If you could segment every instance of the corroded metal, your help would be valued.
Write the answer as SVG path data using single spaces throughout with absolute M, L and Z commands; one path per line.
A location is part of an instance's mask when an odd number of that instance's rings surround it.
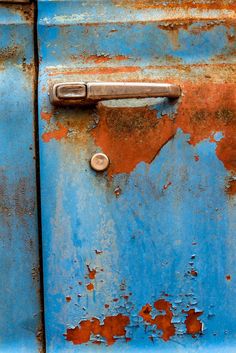
M 178 85 L 161 83 L 139 82 L 77 82 L 65 82 L 53 84 L 50 88 L 50 100 L 53 105 L 87 105 L 96 103 L 101 100 L 121 99 L 134 98 L 161 97 L 175 98 L 179 98 L 181 94 L 181 89 Z
M 108 351 L 203 352 L 235 352 L 235 342 L 236 242 L 234 234 L 235 220 L 235 118 L 236 114 L 235 83 L 235 6 L 233 1 L 110 1 L 93 2 L 84 0 L 77 1 L 46 1 L 39 1 L 40 86 L 39 91 L 42 204 L 42 218 L 44 245 L 46 327 L 48 352 L 73 352 Z M 96 107 L 52 107 L 48 95 L 50 84 L 64 82 L 142 82 L 171 83 L 182 86 L 181 99 L 152 98 L 99 101 Z M 111 163 L 105 173 L 95 173 L 87 166 L 91 156 L 98 151 L 108 155 Z
M 35 165 L 34 126 L 35 76 L 34 53 L 34 35 L 33 31 L 34 19 L 34 5 L 27 4 L 23 5 L 9 3 L 0 5 L 0 113 L 0 138 L 1 142 L 0 155 L 0 284 L 1 288 L 0 295 L 0 352 L 9 352 L 36 353 L 42 350 L 42 332 L 40 294 L 40 275 L 38 245 L 37 205 L 36 194 L 36 176 Z

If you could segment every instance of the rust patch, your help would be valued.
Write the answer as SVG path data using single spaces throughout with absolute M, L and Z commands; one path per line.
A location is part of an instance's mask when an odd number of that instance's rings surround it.
M 190 309 L 190 310 L 186 312 L 184 311 L 187 315 L 185 322 L 187 333 L 190 334 L 194 336 L 197 334 L 201 333 L 203 328 L 203 326 L 202 322 L 197 318 L 203 314 L 203 312 L 196 312 L 195 309 Z
M 163 333 L 161 337 L 164 341 L 168 341 L 171 337 L 175 335 L 175 329 L 174 325 L 171 321 L 173 317 L 173 314 L 171 310 L 172 306 L 169 302 L 163 299 L 157 300 L 154 304 L 155 309 L 159 311 L 163 311 L 166 313 L 163 315 L 157 315 L 156 317 L 152 318 L 151 311 L 152 313 L 152 307 L 150 304 L 146 304 L 141 310 L 139 314 L 143 319 L 146 322 L 152 325 L 156 325 L 156 326 L 158 330 L 162 330 Z
M 223 163 L 226 169 L 230 171 L 236 171 L 236 116 L 236 92 L 234 84 L 213 84 L 197 85 L 195 86 L 188 84 L 183 87 L 185 93 L 176 116 L 176 124 L 182 129 L 184 133 L 190 134 L 189 144 L 195 145 L 205 139 L 209 139 L 211 142 L 215 142 L 217 146 L 216 151 L 217 156 Z M 214 138 L 214 134 L 218 132 L 222 132 L 222 137 L 218 142 Z
M 226 280 L 229 281 L 231 280 L 231 275 L 226 275 Z
M 195 270 L 193 268 L 190 272 L 191 276 L 196 277 L 198 276 L 198 272 Z
M 54 139 L 58 141 L 66 137 L 69 129 L 64 126 L 59 122 L 57 122 L 57 129 L 43 133 L 42 135 L 42 139 L 44 142 L 48 142 Z
M 45 112 L 41 112 L 40 116 L 41 114 L 41 119 L 49 123 L 53 115 L 52 113 Z
M 8 9 L 11 12 L 15 14 L 16 13 L 18 13 L 26 22 L 33 23 L 34 19 L 34 5 L 32 2 L 30 5 L 30 3 L 26 5 L 14 4 L 14 9 L 11 4 L 1 4 L 0 7 L 1 8 L 3 7 Z
M 32 269 L 31 273 L 32 275 L 32 279 L 38 281 L 39 283 L 40 277 L 40 267 L 38 266 L 34 266 Z
M 91 132 L 97 145 L 101 147 L 104 152 L 109 155 L 111 163 L 108 173 L 110 176 L 119 173 L 128 173 L 132 171 L 138 163 L 142 161 L 150 164 L 160 150 L 175 134 L 174 121 L 165 116 L 161 119 L 157 119 L 156 110 L 150 110 L 146 107 L 125 108 L 109 107 L 99 104 L 98 111 L 100 118 L 99 125 Z
M 157 0 L 145 0 L 147 1 L 139 0 L 112 0 L 113 4 L 120 7 L 133 8 L 137 10 L 161 8 L 168 9 L 173 9 L 177 8 L 188 9 L 194 8 L 201 9 L 211 9 L 215 10 L 220 9 L 226 9 L 235 10 L 235 4 L 234 0 L 212 0 L 208 2 L 201 0 L 197 1 L 189 0 L 183 0 L 179 1 L 167 0 L 163 1 Z
M 88 277 L 91 279 L 95 279 L 97 272 L 95 269 L 90 269 L 89 265 L 87 265 L 87 267 L 89 274 L 88 272 Z
M 208 83 L 194 85 L 189 83 L 183 83 L 182 88 L 184 93 L 174 120 L 165 115 L 160 119 L 157 118 L 155 110 L 151 110 L 147 107 L 109 107 L 102 104 L 97 105 L 97 111 L 100 118 L 98 126 L 92 130 L 92 135 L 96 143 L 110 158 L 111 163 L 108 172 L 109 176 L 120 173 L 130 173 L 136 166 L 139 162 L 151 163 L 163 146 L 173 138 L 179 127 L 185 134 L 190 134 L 189 143 L 193 146 L 206 139 L 210 142 L 216 143 L 216 154 L 219 159 L 229 171 L 236 172 L 236 93 L 234 84 L 212 84 Z M 214 138 L 214 134 L 221 132 L 221 139 Z
M 3 66 L 8 61 L 14 61 L 14 63 L 18 61 L 18 60 L 22 55 L 22 49 L 16 45 L 14 46 L 10 46 L 3 48 L 0 49 L 0 65 Z
M 72 329 L 67 329 L 67 333 L 65 335 L 67 341 L 71 341 L 74 344 L 81 344 L 89 342 L 92 335 L 99 335 L 105 339 L 106 339 L 107 345 L 111 345 L 115 343 L 118 337 L 125 337 L 126 333 L 126 327 L 130 322 L 130 317 L 119 314 L 115 316 L 107 316 L 104 320 L 103 324 L 101 324 L 99 319 L 93 317 L 91 320 L 81 321 L 78 326 Z M 101 342 L 96 340 L 95 342 Z
M 94 290 L 94 286 L 93 283 L 90 283 L 86 285 L 87 290 L 92 291 Z
M 232 196 L 236 194 L 236 179 L 229 179 L 225 188 L 226 189 L 226 193 L 230 196 Z
M 18 183 L 16 189 L 14 196 L 15 208 L 16 215 L 22 218 L 24 216 L 28 215 L 32 215 L 34 212 L 35 205 L 34 204 L 34 200 L 27 197 L 28 192 L 30 191 L 29 188 L 29 180 L 26 178 L 20 178 Z
M 145 322 L 152 324 L 152 319 L 153 321 L 151 314 L 152 310 L 152 306 L 149 304 L 145 304 L 147 305 L 144 305 L 139 313 L 139 316 L 141 316 Z
M 69 302 L 67 303 L 71 302 L 71 298 L 72 299 L 70 296 L 66 296 L 66 302 Z
M 171 310 L 172 306 L 169 302 L 163 299 L 160 299 L 154 303 L 154 307 L 159 311 L 165 311 L 165 315 L 157 315 L 155 319 L 157 328 L 163 331 L 162 337 L 164 341 L 168 341 L 171 337 L 175 335 L 175 328 L 171 321 L 173 317 L 173 314 Z
M 166 31 L 172 31 L 187 30 L 191 32 L 198 33 L 202 31 L 208 31 L 221 24 L 231 24 L 231 21 L 221 20 L 215 20 L 209 19 L 201 20 L 201 22 L 196 21 L 196 19 L 181 19 L 181 21 L 176 21 L 175 19 L 170 21 L 159 24 L 158 23 L 158 28 L 159 28 Z M 194 25 L 198 25 L 193 28 L 189 29 L 189 26 Z

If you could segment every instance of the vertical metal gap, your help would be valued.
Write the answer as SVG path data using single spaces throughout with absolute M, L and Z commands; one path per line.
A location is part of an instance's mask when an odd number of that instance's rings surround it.
M 34 66 L 35 70 L 34 81 L 34 127 L 35 155 L 36 177 L 36 186 L 37 208 L 38 232 L 39 261 L 40 271 L 40 293 L 41 315 L 42 330 L 41 332 L 40 339 L 42 346 L 42 352 L 46 352 L 46 346 L 45 323 L 44 300 L 44 291 L 43 268 L 43 257 L 42 250 L 43 252 L 42 239 L 42 233 L 41 210 L 41 198 L 40 165 L 39 140 L 39 125 L 38 98 L 38 92 L 39 70 L 39 61 L 38 38 L 38 7 L 37 0 L 33 2 L 34 10 L 34 23 L 33 27 L 34 47 Z

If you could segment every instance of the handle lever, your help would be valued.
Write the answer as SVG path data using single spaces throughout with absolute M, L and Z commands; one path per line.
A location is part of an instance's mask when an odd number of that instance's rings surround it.
M 50 100 L 53 105 L 80 105 L 95 104 L 101 100 L 133 98 L 161 97 L 178 98 L 181 94 L 181 89 L 179 85 L 164 83 L 154 83 L 132 82 L 67 82 L 65 83 L 59 83 L 53 84 L 50 88 Z

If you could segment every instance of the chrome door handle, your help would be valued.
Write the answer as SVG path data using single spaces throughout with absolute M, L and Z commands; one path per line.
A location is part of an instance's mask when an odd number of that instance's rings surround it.
M 161 97 L 178 98 L 181 94 L 181 89 L 179 85 L 166 83 L 154 83 L 132 82 L 66 82 L 64 83 L 55 83 L 51 85 L 49 94 L 51 103 L 54 105 L 80 105 L 95 104 L 101 100 L 133 98 Z

